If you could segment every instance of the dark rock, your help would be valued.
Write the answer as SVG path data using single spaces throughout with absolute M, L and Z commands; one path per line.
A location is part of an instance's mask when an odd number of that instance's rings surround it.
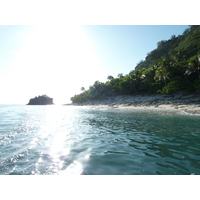
M 26 105 L 50 105 L 55 104 L 53 102 L 53 98 L 51 98 L 46 95 L 41 95 L 43 96 L 40 96 L 30 99 L 28 104 Z

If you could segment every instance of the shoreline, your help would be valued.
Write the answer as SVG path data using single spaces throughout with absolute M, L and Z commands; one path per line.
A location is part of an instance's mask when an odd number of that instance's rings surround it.
M 165 94 L 145 95 L 137 95 L 133 96 L 127 95 L 123 95 L 112 97 L 107 97 L 106 99 L 100 100 L 87 101 L 87 102 L 80 103 L 64 104 L 66 105 L 94 107 L 96 108 L 105 107 L 119 109 L 129 109 L 127 110 L 136 109 L 158 109 L 167 110 L 182 111 L 193 114 L 200 114 L 200 93 L 191 94 L 189 95 L 185 95 L 181 93 L 177 93 L 179 94 L 169 95 Z

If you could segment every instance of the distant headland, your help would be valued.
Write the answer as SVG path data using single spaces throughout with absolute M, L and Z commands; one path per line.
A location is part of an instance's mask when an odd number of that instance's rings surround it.
M 38 96 L 37 98 L 37 96 L 34 98 L 30 99 L 28 104 L 26 105 L 50 105 L 55 104 L 53 102 L 53 98 L 51 98 L 46 95 L 41 95 L 43 96 Z

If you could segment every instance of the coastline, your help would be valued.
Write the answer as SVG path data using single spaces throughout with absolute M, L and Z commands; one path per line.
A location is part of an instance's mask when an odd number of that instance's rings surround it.
M 83 106 L 99 108 L 106 108 L 104 107 L 119 109 L 129 109 L 127 110 L 135 109 L 160 109 L 168 111 L 170 110 L 173 111 L 182 111 L 193 114 L 200 114 L 200 93 L 198 93 L 187 95 L 180 93 L 176 93 L 178 94 L 169 95 L 165 94 L 145 95 L 137 95 L 133 96 L 127 95 L 123 95 L 112 97 L 107 97 L 106 99 L 100 100 L 87 101 L 82 103 L 80 103 L 64 104 L 66 105 Z

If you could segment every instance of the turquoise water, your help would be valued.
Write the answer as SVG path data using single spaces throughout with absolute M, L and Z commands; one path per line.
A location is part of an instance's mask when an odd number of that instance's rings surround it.
M 200 174 L 200 116 L 178 112 L 174 112 L 135 110 L 129 111 L 125 110 L 105 109 L 93 109 L 84 107 L 62 106 L 37 106 L 15 105 L 0 105 L 0 174 L 21 175 L 33 175 L 42 174 L 53 175 L 59 174 L 63 175 L 72 174 L 95 175 L 157 175 Z

